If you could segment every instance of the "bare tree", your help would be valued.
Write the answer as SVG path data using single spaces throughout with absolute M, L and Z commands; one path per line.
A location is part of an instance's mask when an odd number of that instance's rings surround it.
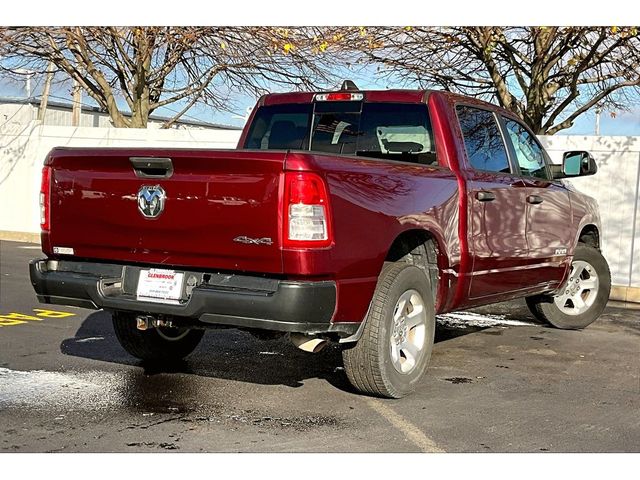
M 638 102 L 640 91 L 640 45 L 639 28 L 633 27 L 362 27 L 346 29 L 344 44 L 360 52 L 366 61 L 381 66 L 382 74 L 393 80 L 425 87 L 436 87 L 494 101 L 519 115 L 538 134 L 552 134 L 572 126 L 576 118 L 593 107 L 620 110 Z M 333 29 L 324 36 L 336 38 Z
M 107 112 L 116 127 L 146 127 L 150 116 L 156 109 L 172 105 L 178 110 L 164 126 L 169 127 L 198 102 L 223 110 L 232 110 L 230 95 L 240 92 L 259 94 L 276 85 L 282 85 L 289 89 L 311 88 L 328 80 L 328 71 L 321 58 L 313 54 L 307 37 L 302 30 L 271 27 L 20 27 L 0 29 L 0 66 L 7 71 L 23 71 L 46 72 L 49 62 L 74 81 Z

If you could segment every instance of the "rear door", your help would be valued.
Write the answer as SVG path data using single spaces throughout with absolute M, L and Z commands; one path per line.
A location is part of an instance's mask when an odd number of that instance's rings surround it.
M 561 183 L 552 181 L 546 155 L 536 138 L 522 123 L 510 118 L 502 118 L 510 147 L 517 162 L 521 177 L 527 189 L 527 217 L 526 232 L 529 255 L 533 268 L 526 274 L 531 286 L 562 280 L 565 269 L 564 261 L 574 240 L 571 226 L 571 209 L 568 191 Z
M 526 186 L 511 163 L 496 115 L 491 111 L 459 104 L 456 109 L 464 141 L 467 159 L 468 201 L 470 224 L 470 248 L 473 258 L 472 278 L 470 284 L 469 298 L 473 299 L 492 296 L 520 289 L 525 285 L 520 269 L 527 263 L 528 250 L 526 235 Z

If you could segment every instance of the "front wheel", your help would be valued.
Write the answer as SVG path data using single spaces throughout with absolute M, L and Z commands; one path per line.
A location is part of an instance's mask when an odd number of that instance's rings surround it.
M 594 322 L 602 313 L 609 299 L 611 284 L 610 271 L 606 260 L 596 248 L 580 243 L 575 250 L 573 261 L 570 268 L 569 278 L 563 290 L 555 296 L 543 295 L 526 298 L 527 304 L 532 313 L 539 319 L 545 321 L 558 328 L 565 329 L 582 329 Z
M 352 385 L 362 393 L 391 398 L 400 398 L 412 392 L 426 371 L 434 344 L 435 324 L 434 304 L 428 277 L 417 267 L 401 263 L 386 264 L 379 278 L 362 336 L 354 346 L 343 351 L 345 371 Z
M 142 360 L 153 362 L 174 362 L 187 356 L 197 347 L 204 334 L 204 330 L 184 328 L 174 328 L 162 327 L 152 328 L 142 331 L 137 329 L 136 315 L 128 312 L 113 312 L 113 324 L 116 336 L 123 348 L 131 355 Z

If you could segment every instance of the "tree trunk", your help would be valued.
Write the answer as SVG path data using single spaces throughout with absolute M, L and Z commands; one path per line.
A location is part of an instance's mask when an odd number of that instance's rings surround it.
M 53 79 L 55 65 L 51 62 L 49 62 L 45 82 L 42 93 L 40 106 L 37 119 L 42 122 L 44 122 L 48 103 L 48 99 L 50 91 L 50 87 Z
M 82 99 L 82 90 L 78 82 L 74 80 L 73 93 L 72 121 L 72 126 L 76 127 L 80 126 Z

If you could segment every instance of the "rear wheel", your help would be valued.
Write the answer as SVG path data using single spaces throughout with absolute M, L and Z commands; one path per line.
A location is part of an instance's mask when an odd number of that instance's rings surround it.
M 594 322 L 601 314 L 605 307 L 609 298 L 611 283 L 609 267 L 601 253 L 594 247 L 580 243 L 576 248 L 567 283 L 563 290 L 557 296 L 543 295 L 527 298 L 527 306 L 538 319 L 545 321 L 558 328 L 567 329 L 582 329 Z
M 402 263 L 392 263 L 385 266 L 379 278 L 362 336 L 354 347 L 342 351 L 346 374 L 353 386 L 361 392 L 383 397 L 400 398 L 412 392 L 426 371 L 433 347 L 435 330 L 435 318 L 433 298 L 428 278 L 422 270 L 416 267 Z
M 141 360 L 157 362 L 170 362 L 179 360 L 190 354 L 198 345 L 204 334 L 204 330 L 168 327 L 150 328 L 146 330 L 137 330 L 136 314 L 125 312 L 113 312 L 113 323 L 116 336 L 122 346 L 128 353 Z

